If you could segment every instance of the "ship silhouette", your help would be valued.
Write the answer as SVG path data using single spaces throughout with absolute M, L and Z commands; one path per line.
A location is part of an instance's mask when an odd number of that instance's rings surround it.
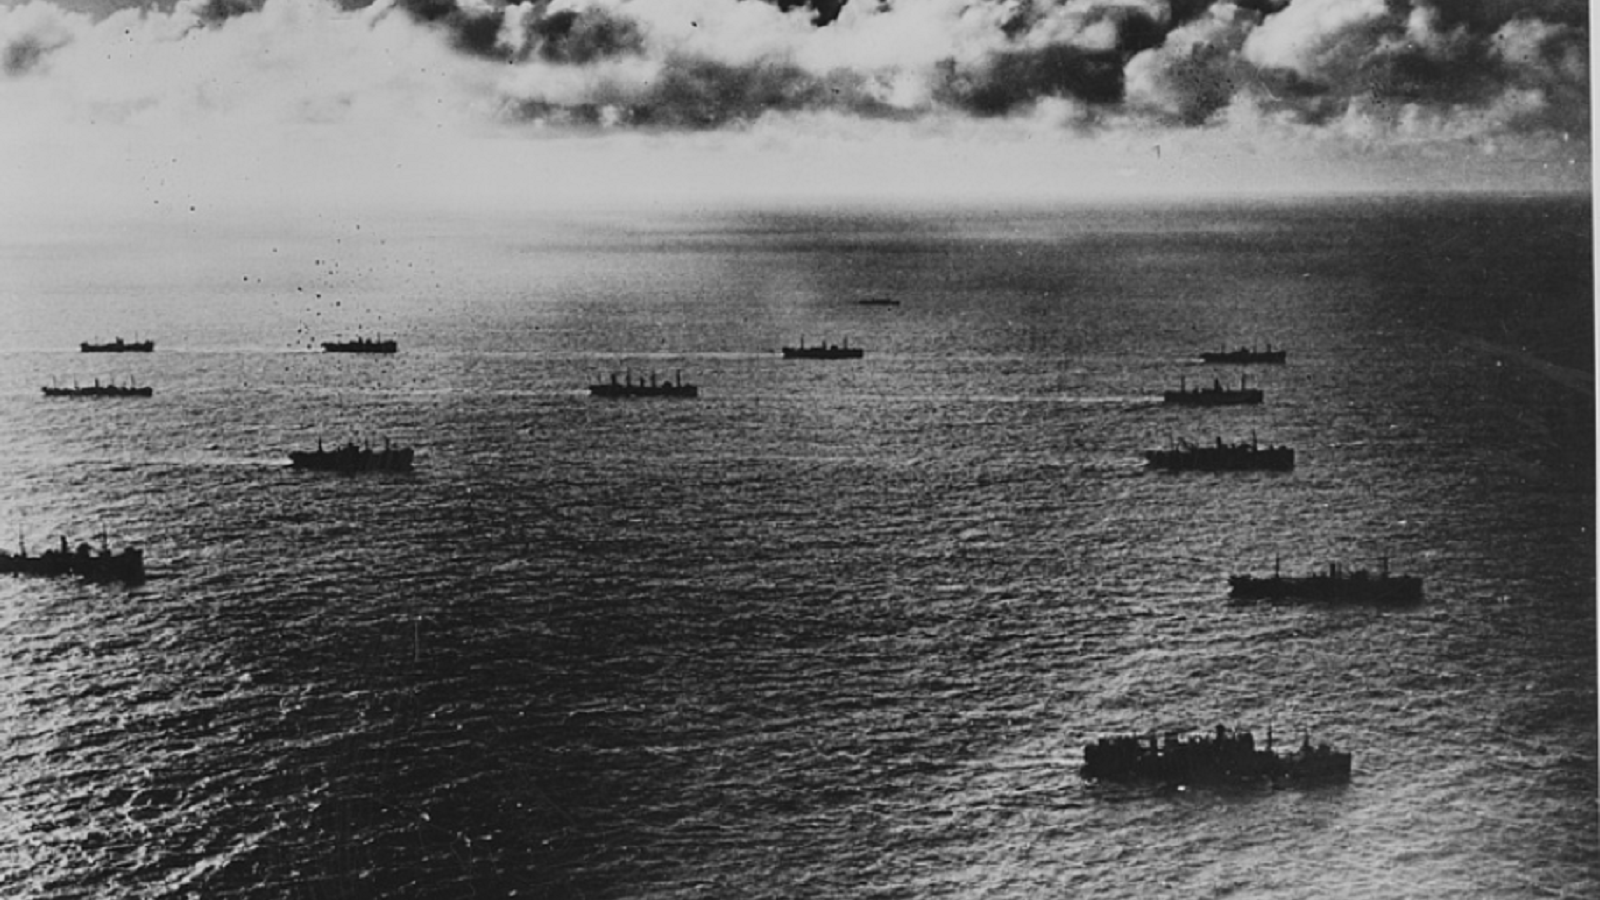
M 1283 576 L 1276 560 L 1272 576 L 1234 575 L 1229 577 L 1230 597 L 1243 600 L 1279 599 L 1398 605 L 1421 602 L 1422 596 L 1422 579 L 1417 576 L 1394 575 L 1389 572 L 1388 560 L 1384 557 L 1376 574 L 1365 569 L 1347 570 L 1336 563 L 1330 563 L 1325 571 L 1316 571 L 1303 576 Z
M 1213 445 L 1197 444 L 1182 439 L 1168 449 L 1144 451 L 1148 467 L 1171 471 L 1244 471 L 1253 470 L 1286 471 L 1294 469 L 1295 455 L 1294 449 L 1283 446 L 1260 446 L 1252 434 L 1250 441 L 1226 445 L 1219 436 Z
M 807 347 L 802 337 L 798 347 L 792 347 L 786 346 L 782 348 L 782 354 L 784 359 L 858 359 L 864 357 L 864 350 L 860 348 L 853 348 L 848 346 L 848 339 L 842 344 L 824 344 Z
M 80 352 L 153 352 L 154 344 L 153 340 L 126 342 L 119 336 L 111 342 L 103 343 L 80 342 Z
M 1212 386 L 1189 388 L 1185 379 L 1180 379 L 1180 389 L 1176 391 L 1164 391 L 1163 396 L 1163 403 L 1175 405 L 1200 406 L 1249 405 L 1263 403 L 1264 393 L 1259 388 L 1247 388 L 1245 376 L 1241 375 L 1239 389 L 1232 389 L 1224 387 L 1219 379 L 1214 379 Z
M 92 385 L 79 386 L 75 381 L 73 387 L 48 386 L 41 389 L 46 397 L 149 397 L 153 395 L 153 388 L 146 386 L 135 386 L 130 378 L 128 385 L 118 385 L 111 383 L 102 385 L 97 377 Z
M 1264 350 L 1258 350 L 1253 347 L 1241 347 L 1234 350 L 1225 350 L 1214 352 L 1201 352 L 1200 357 L 1202 362 L 1216 364 L 1282 364 L 1286 362 L 1286 350 L 1273 350 L 1269 342 Z
M 659 380 L 653 371 L 647 380 L 642 377 L 635 382 L 629 369 L 620 376 L 614 372 L 610 374 L 609 380 L 591 383 L 588 388 L 591 396 L 611 398 L 669 397 L 674 398 L 693 398 L 698 396 L 698 386 L 682 382 L 681 370 L 672 381 Z
M 316 451 L 293 451 L 289 453 L 291 467 L 317 471 L 330 471 L 346 473 L 377 472 L 411 472 L 413 467 L 414 449 L 406 447 L 392 447 L 386 439 L 382 450 L 373 450 L 367 447 L 358 447 L 353 441 L 333 450 L 325 450 L 319 440 Z
M 1325 743 L 1313 747 L 1307 735 L 1298 749 L 1289 753 L 1275 753 L 1270 726 L 1264 747 L 1257 749 L 1251 732 L 1217 726 L 1214 734 L 1170 732 L 1159 738 L 1154 733 L 1103 738 L 1084 747 L 1084 764 L 1079 772 L 1084 778 L 1117 782 L 1151 781 L 1174 785 L 1257 783 L 1284 785 L 1347 782 L 1351 777 L 1352 753 L 1335 751 Z
M 397 353 L 397 342 L 392 339 L 377 340 L 361 337 L 348 341 L 328 341 L 321 344 L 324 352 L 335 353 L 389 354 Z
M 48 577 L 63 577 L 74 576 L 88 581 L 100 583 L 119 581 L 132 584 L 144 581 L 143 551 L 134 547 L 126 547 L 119 552 L 112 553 L 102 533 L 102 545 L 97 551 L 84 541 L 71 550 L 65 536 L 61 536 L 59 548 L 50 549 L 36 556 L 29 555 L 25 545 L 19 545 L 19 551 L 16 555 L 0 549 L 0 574 L 9 574 Z

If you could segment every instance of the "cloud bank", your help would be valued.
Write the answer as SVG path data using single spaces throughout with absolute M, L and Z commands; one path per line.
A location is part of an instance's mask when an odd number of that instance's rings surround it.
M 1469 188 L 1512 179 L 1528 189 L 1586 189 L 1589 178 L 1589 44 L 1586 3 L 1576 0 L 827 0 L 384 0 L 368 5 L 311 0 L 184 0 L 165 12 L 123 8 L 90 15 L 36 0 L 0 10 L 0 114 L 16 125 L 0 150 L 59 179 L 63 166 L 118 169 L 116 145 L 139 165 L 133 194 L 153 197 L 180 180 L 193 192 L 254 185 L 264 194 L 305 182 L 333 192 L 365 183 L 396 191 L 572 195 L 611 189 L 662 193 L 755 190 L 855 190 L 1072 192 L 1125 188 L 1184 192 L 1256 187 L 1319 189 Z

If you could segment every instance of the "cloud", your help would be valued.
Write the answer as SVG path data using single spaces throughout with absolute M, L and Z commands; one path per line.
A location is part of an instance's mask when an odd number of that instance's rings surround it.
M 1080 163 L 1057 177 L 1055 190 L 1119 183 L 1106 174 L 1127 168 L 1109 148 L 1165 146 L 1166 170 L 1179 179 L 1171 154 L 1185 148 L 1215 156 L 1192 163 L 1252 186 L 1262 148 L 1284 148 L 1307 186 L 1351 184 L 1363 172 L 1419 172 L 1409 160 L 1456 160 L 1436 171 L 1502 183 L 1503 170 L 1533 186 L 1587 187 L 1589 114 L 1587 9 L 1581 0 L 1231 0 L 887 0 L 738 2 L 734 0 L 395 0 L 345 6 L 323 0 L 185 0 L 167 12 L 129 8 L 94 17 L 37 0 L 0 11 L 0 112 L 9 124 L 0 149 L 19 165 L 120 170 L 107 148 L 126 148 L 138 195 L 150 201 L 175 182 L 283 194 L 277 179 L 432 197 L 452 195 L 452 181 L 539 185 L 538 196 L 562 192 L 556 181 L 648 193 L 657 166 L 624 163 L 618 153 L 728 152 L 762 189 L 796 159 L 905 158 L 931 167 L 941 152 L 1007 169 L 1001 150 L 1017 155 L 1017 193 L 1046 188 L 1049 152 Z M 993 183 L 940 168 L 928 190 Z M 846 192 L 862 184 L 841 164 L 830 185 Z M 707 191 L 741 190 L 705 167 L 687 166 L 713 180 Z M 617 170 L 579 176 L 603 161 Z
M 1373 51 L 1391 16 L 1387 0 L 1297 0 L 1278 13 L 1267 17 L 1250 35 L 1243 48 L 1243 56 L 1249 63 L 1262 68 L 1287 70 L 1314 82 L 1335 78 L 1359 66 Z
M 0 75 L 11 78 L 28 75 L 51 54 L 72 42 L 78 34 L 80 18 L 62 14 L 52 6 L 31 4 L 20 8 L 0 12 Z
M 1200 126 L 1212 121 L 1216 114 L 1227 107 L 1253 77 L 1253 70 L 1241 57 L 1241 49 L 1260 16 L 1227 4 L 1166 34 L 1163 44 L 1135 55 L 1126 66 L 1129 105 L 1165 121 L 1175 121 L 1185 126 Z
M 181 74 L 165 80 L 181 97 L 231 84 L 247 91 L 249 71 L 312 78 L 328 98 L 303 98 L 307 113 L 322 117 L 341 105 L 359 111 L 369 90 L 439 92 L 438 81 L 467 78 L 479 92 L 457 104 L 544 126 L 711 130 L 747 124 L 763 116 L 829 110 L 871 117 L 963 113 L 983 118 L 1030 114 L 1036 104 L 1066 100 L 1087 107 L 1101 123 L 1146 117 L 1166 126 L 1204 127 L 1236 101 L 1263 104 L 1305 122 L 1335 122 L 1352 108 L 1416 105 L 1471 113 L 1497 105 L 1504 90 L 1542 92 L 1548 115 L 1495 122 L 1506 128 L 1575 128 L 1587 123 L 1587 39 L 1581 2 L 1436 2 L 1432 0 L 891 0 L 810 3 L 715 0 L 388 0 L 350 11 L 314 0 L 185 0 L 169 14 L 118 12 L 96 24 L 37 1 L 7 12 L 0 34 L 6 76 L 22 77 L 59 55 L 89 95 L 95 78 L 150 85 L 139 105 L 167 106 L 152 74 L 130 70 L 158 62 Z M 401 51 L 425 61 L 402 75 Z M 215 97 L 220 106 L 249 97 Z M 111 65 L 87 62 L 98 51 Z

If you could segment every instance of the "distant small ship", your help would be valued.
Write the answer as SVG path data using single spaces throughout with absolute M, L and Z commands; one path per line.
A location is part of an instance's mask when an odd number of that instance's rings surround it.
M 79 386 L 75 383 L 71 388 L 52 386 L 42 388 L 44 395 L 50 397 L 152 397 L 153 389 L 148 386 L 134 386 L 130 380 L 129 385 L 101 384 L 97 378 L 91 386 Z
M 331 471 L 347 473 L 370 472 L 411 472 L 413 466 L 414 450 L 410 448 L 392 448 L 386 439 L 384 449 L 376 451 L 350 443 L 334 450 L 324 450 L 320 440 L 316 451 L 291 451 L 289 456 L 292 467 L 318 471 Z
M 324 352 L 339 353 L 392 354 L 397 352 L 397 343 L 394 339 L 378 340 L 363 338 L 358 338 L 350 341 L 330 341 L 321 343 Z
M 647 381 L 642 377 L 635 383 L 629 370 L 619 378 L 618 373 L 611 373 L 608 381 L 591 383 L 588 390 L 592 396 L 611 398 L 661 397 L 684 398 L 698 397 L 698 389 L 696 385 L 684 383 L 679 371 L 673 381 L 659 380 L 653 371 Z
M 1230 596 L 1236 599 L 1292 599 L 1335 602 L 1390 604 L 1394 605 L 1416 603 L 1422 600 L 1422 579 L 1417 576 L 1390 575 L 1387 559 L 1382 559 L 1378 573 L 1361 570 L 1347 571 L 1335 563 L 1330 563 L 1325 572 L 1316 572 L 1300 577 L 1285 577 L 1280 574 L 1277 562 L 1272 576 L 1234 575 L 1229 578 Z
M 131 342 L 125 342 L 120 336 L 110 343 L 102 343 L 80 342 L 80 352 L 152 352 L 154 347 L 154 341 L 150 340 Z
M 1260 446 L 1252 435 L 1251 441 L 1225 445 L 1219 436 L 1213 445 L 1195 444 L 1182 439 L 1171 449 L 1146 451 L 1145 455 L 1148 467 L 1173 471 L 1233 471 L 1256 470 L 1287 471 L 1294 468 L 1294 450 L 1283 446 Z
M 1169 731 L 1160 741 L 1155 733 L 1102 738 L 1084 747 L 1084 764 L 1080 771 L 1083 778 L 1120 782 L 1152 781 L 1175 785 L 1194 785 L 1238 783 L 1307 784 L 1347 782 L 1351 777 L 1352 754 L 1336 751 L 1324 743 L 1313 747 L 1307 735 L 1298 750 L 1283 755 L 1274 751 L 1270 726 L 1263 749 L 1257 749 L 1251 732 L 1235 731 L 1219 725 L 1214 734 L 1187 734 Z
M 1257 350 L 1253 347 L 1248 348 L 1242 347 L 1232 351 L 1202 352 L 1200 357 L 1203 363 L 1237 364 L 1282 364 L 1286 362 L 1286 350 L 1272 350 L 1269 342 L 1265 350 Z
M 825 343 L 817 346 L 807 347 L 802 339 L 798 347 L 782 347 L 782 354 L 784 359 L 858 359 L 864 357 L 864 350 L 860 348 L 853 348 L 848 346 L 848 340 L 842 345 L 835 344 L 831 345 Z
M 0 574 L 26 575 L 48 577 L 75 576 L 93 582 L 113 582 L 138 583 L 145 579 L 142 551 L 137 548 L 128 547 L 117 553 L 110 552 L 102 535 L 102 546 L 97 552 L 87 543 L 80 543 L 75 550 L 69 549 L 67 538 L 63 535 L 59 549 L 51 549 L 37 556 L 29 556 L 25 546 L 19 546 L 18 555 L 0 550 Z
M 1239 389 L 1225 388 L 1218 379 L 1214 379 L 1211 388 L 1189 388 L 1184 380 L 1180 380 L 1180 389 L 1176 391 L 1167 391 L 1163 393 L 1163 402 L 1167 404 L 1194 406 L 1216 406 L 1262 404 L 1264 397 L 1263 391 L 1257 388 L 1247 388 L 1245 377 L 1241 376 Z
M 860 299 L 856 301 L 858 305 L 867 306 L 882 306 L 887 307 L 898 306 L 902 303 L 900 300 L 884 296 L 874 296 Z

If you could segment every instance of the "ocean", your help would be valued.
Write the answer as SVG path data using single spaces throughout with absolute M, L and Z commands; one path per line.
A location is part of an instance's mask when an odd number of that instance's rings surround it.
M 272 216 L 175 209 L 139 229 L 102 224 L 0 242 L 0 543 L 99 540 L 144 547 L 150 580 L 134 587 L 0 576 L 0 888 L 16 898 L 1038 898 L 1587 898 L 1599 892 L 1592 213 L 1588 198 L 1412 197 L 1014 208 L 796 208 L 527 215 L 370 216 L 347 210 Z M 1106 735 L 1223 725 L 1330 744 L 1355 756 L 1351 783 L 1296 789 L 1101 784 L 1079 777 L 1084 744 Z M 1424 602 L 1403 608 L 1229 602 L 1229 574 L 1309 571 L 1332 562 L 1422 576 Z M 1157 474 L 1145 470 L 1144 450 L 1217 439 L 1291 445 L 1298 463 L 1290 473 Z M 1288 362 L 1247 369 L 1263 405 L 1199 410 L 1163 406 L 1160 392 L 1241 374 L 1197 361 L 1201 351 L 1271 343 Z M 384 440 L 417 448 L 415 473 L 345 476 L 288 469 L 289 450 Z M 614 372 L 695 382 L 698 400 L 598 400 L 585 389 Z M 46 399 L 39 387 L 98 378 L 152 385 L 151 399 Z M 863 347 L 860 361 L 782 360 L 778 349 L 805 340 Z M 318 342 L 364 335 L 398 340 L 395 356 L 323 355 Z M 76 344 L 115 337 L 155 339 L 151 354 L 81 355 Z

